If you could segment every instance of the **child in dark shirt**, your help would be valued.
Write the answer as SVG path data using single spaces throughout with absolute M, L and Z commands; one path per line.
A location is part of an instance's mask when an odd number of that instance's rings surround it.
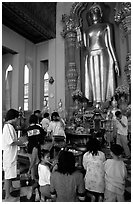
M 32 187 L 32 197 L 35 197 L 35 188 L 38 187 L 38 165 L 40 160 L 41 154 L 41 145 L 43 145 L 46 134 L 43 129 L 43 128 L 38 125 L 37 122 L 38 119 L 36 115 L 34 115 L 34 114 L 30 116 L 29 122 L 30 124 L 27 130 L 28 140 L 28 151 L 30 163 L 28 174 L 30 174 L 34 185 Z

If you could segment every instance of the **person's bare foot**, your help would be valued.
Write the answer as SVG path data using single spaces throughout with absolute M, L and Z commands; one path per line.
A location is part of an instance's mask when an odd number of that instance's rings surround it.
M 13 202 L 17 201 L 17 198 L 15 197 L 10 196 L 6 198 L 5 197 L 4 202 Z
M 99 195 L 98 202 L 103 202 L 103 198 L 104 197 L 100 196 Z
M 91 195 L 91 202 L 95 202 L 96 199 L 94 195 Z

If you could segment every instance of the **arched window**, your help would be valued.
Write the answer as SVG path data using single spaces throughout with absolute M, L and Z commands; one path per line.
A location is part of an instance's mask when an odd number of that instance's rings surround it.
M 11 108 L 12 100 L 12 74 L 13 68 L 10 64 L 6 70 L 5 79 L 5 85 L 6 83 L 5 88 L 5 95 L 6 95 L 5 97 L 6 101 L 5 99 L 6 108 L 7 110 Z
M 25 65 L 24 70 L 24 111 L 27 111 L 29 107 L 28 102 L 29 104 L 29 69 L 27 65 Z
M 13 70 L 13 68 L 10 64 L 6 70 L 5 80 L 7 80 L 8 74 L 8 72 Z
M 44 75 L 44 102 L 43 103 L 44 107 L 47 106 L 48 106 L 49 102 L 49 75 L 47 71 Z

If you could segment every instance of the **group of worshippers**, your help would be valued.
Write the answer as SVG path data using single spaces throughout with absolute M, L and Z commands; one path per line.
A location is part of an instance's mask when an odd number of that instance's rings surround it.
M 6 113 L 5 123 L 3 129 L 3 136 L 2 140 L 3 144 L 3 167 L 5 175 L 5 200 L 10 202 L 15 199 L 10 194 L 13 188 L 11 180 L 17 177 L 17 147 L 26 144 L 28 149 L 30 164 L 27 174 L 32 178 L 32 191 L 30 201 L 35 201 L 35 193 L 37 188 L 38 190 L 41 201 L 70 202 L 85 201 L 88 197 L 92 203 L 96 201 L 100 202 L 104 201 L 107 202 L 124 201 L 125 182 L 127 175 L 127 170 L 122 158 L 123 150 L 122 145 L 117 144 L 111 145 L 110 151 L 112 158 L 110 159 L 106 159 L 105 155 L 101 148 L 99 141 L 95 138 L 90 139 L 86 145 L 88 150 L 84 153 L 82 163 L 84 171 L 77 169 L 75 165 L 75 157 L 73 153 L 68 150 L 63 149 L 59 152 L 58 159 L 56 162 L 50 158 L 50 151 L 42 148 L 45 142 L 45 137 L 51 137 L 52 132 L 61 131 L 61 135 L 65 137 L 65 133 L 64 128 L 65 124 L 57 112 L 53 112 L 50 121 L 48 113 L 41 121 L 42 127 L 38 122 L 38 118 L 36 114 L 32 114 L 29 119 L 29 126 L 27 129 L 28 141 L 28 145 L 23 138 L 17 138 L 17 134 L 15 128 L 19 114 L 17 110 L 11 109 Z M 124 138 L 123 140 L 124 134 L 121 138 L 122 129 L 125 125 L 125 121 L 121 113 L 117 111 L 116 114 L 117 122 L 123 127 L 119 128 L 118 139 L 123 145 Z

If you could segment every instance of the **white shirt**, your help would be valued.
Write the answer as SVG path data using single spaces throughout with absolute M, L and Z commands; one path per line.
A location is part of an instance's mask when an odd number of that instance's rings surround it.
M 41 164 L 39 164 L 38 167 L 39 183 L 39 185 L 42 186 L 49 184 L 50 184 L 50 179 L 51 173 L 49 167 Z
M 2 142 L 3 156 L 3 168 L 10 167 L 13 165 L 16 165 L 17 159 L 17 145 L 10 145 L 15 141 L 13 140 L 17 140 L 17 136 L 16 132 L 14 128 L 11 124 L 5 124 L 3 128 L 2 138 Z
M 56 121 L 55 123 L 55 121 L 51 121 L 47 130 L 47 132 L 52 132 L 53 135 L 58 135 L 66 137 L 63 126 L 60 121 Z
M 103 193 L 104 191 L 104 167 L 103 163 L 105 160 L 105 154 L 103 152 L 99 151 L 98 150 L 98 154 L 95 156 L 93 156 L 90 152 L 86 152 L 83 156 L 83 166 L 86 171 L 85 178 L 85 188 L 90 191 L 98 192 L 99 193 Z
M 49 119 L 45 118 L 43 118 L 41 122 L 42 126 L 45 131 L 47 131 L 47 129 L 49 125 L 50 122 Z
M 107 189 L 112 192 L 115 192 L 119 194 L 123 194 L 124 193 L 125 185 L 125 179 L 127 175 L 127 172 L 124 162 L 120 160 L 108 159 L 107 159 L 104 164 L 105 178 L 105 185 L 106 189 Z
M 126 127 L 122 127 L 124 126 L 116 119 L 116 123 L 117 133 L 123 135 L 127 136 L 128 132 L 128 120 L 126 116 L 122 116 L 121 121 L 122 123 L 126 125 Z

